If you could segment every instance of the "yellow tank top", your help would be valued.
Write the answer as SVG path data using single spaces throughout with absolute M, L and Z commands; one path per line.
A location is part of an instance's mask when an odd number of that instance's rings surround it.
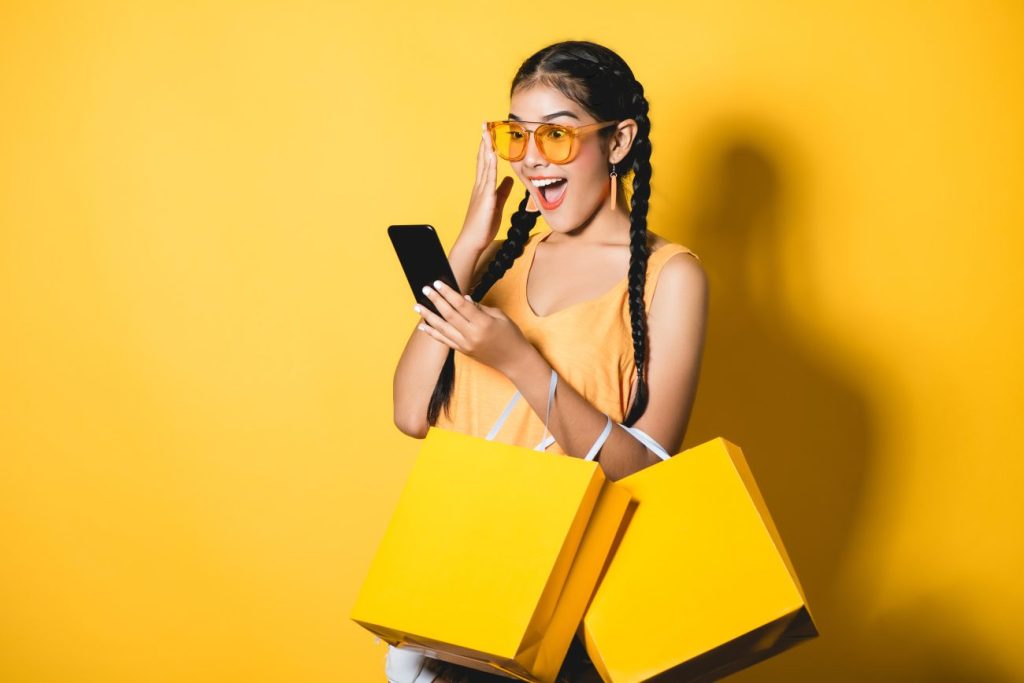
M 558 385 L 567 382 L 594 406 L 620 424 L 625 417 L 633 384 L 636 378 L 628 298 L 628 275 L 599 297 L 571 305 L 545 316 L 536 316 L 526 300 L 526 284 L 536 248 L 552 231 L 531 235 L 522 254 L 481 300 L 483 304 L 499 308 L 514 322 L 558 374 Z M 454 357 L 454 383 L 448 417 L 442 408 L 435 427 L 485 438 L 517 391 L 516 386 L 502 373 L 455 350 Z M 530 448 L 539 445 L 545 436 L 543 416 L 538 416 L 524 398 L 515 403 L 493 440 Z M 644 296 L 645 309 L 649 312 L 659 274 L 665 262 L 676 253 L 688 253 L 699 259 L 695 253 L 681 245 L 668 242 L 649 255 Z M 566 453 L 556 441 L 543 450 L 552 453 Z

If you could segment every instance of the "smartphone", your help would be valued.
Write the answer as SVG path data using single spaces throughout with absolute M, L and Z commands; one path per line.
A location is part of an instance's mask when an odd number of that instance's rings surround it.
M 432 225 L 391 225 L 388 229 L 388 234 L 417 302 L 439 316 L 440 312 L 422 291 L 424 284 L 433 287 L 434 280 L 439 280 L 459 292 L 458 285 L 438 235 Z

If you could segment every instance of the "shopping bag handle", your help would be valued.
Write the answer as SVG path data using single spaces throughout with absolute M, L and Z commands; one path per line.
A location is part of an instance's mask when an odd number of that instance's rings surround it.
M 632 435 L 663 460 L 667 460 L 670 456 L 666 450 L 652 437 L 636 427 L 628 427 L 622 424 L 617 423 L 625 430 Z M 541 441 L 533 450 L 543 451 L 555 440 L 554 436 L 548 434 L 548 423 L 558 377 L 556 371 L 552 369 L 544 428 L 544 437 Z M 485 438 L 492 441 L 507 419 L 517 401 L 522 394 L 517 390 Z M 605 428 L 599 436 L 584 459 L 593 460 L 611 433 L 613 420 L 606 414 L 607 422 Z
M 638 428 L 634 427 L 629 427 L 619 423 L 617 424 L 633 436 L 663 460 L 668 460 L 671 456 L 655 439 Z M 606 415 L 607 421 L 606 426 L 595 442 L 586 456 L 584 460 L 592 460 L 603 445 L 607 439 L 611 432 L 613 422 L 610 416 Z
M 548 434 L 548 425 L 551 407 L 553 400 L 558 377 L 556 371 L 552 368 L 546 414 L 544 425 L 544 439 L 533 449 L 541 451 L 545 450 L 547 446 L 554 442 L 554 437 Z M 505 408 L 502 413 L 485 438 L 492 441 L 505 422 L 515 404 L 519 400 L 521 393 L 517 390 Z

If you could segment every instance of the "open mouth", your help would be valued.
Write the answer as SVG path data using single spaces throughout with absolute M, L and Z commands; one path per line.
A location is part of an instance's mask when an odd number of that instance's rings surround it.
M 567 179 L 561 178 L 543 182 L 547 183 L 537 188 L 537 192 L 539 196 L 541 205 L 546 210 L 554 210 L 563 202 L 566 192 L 568 182 Z

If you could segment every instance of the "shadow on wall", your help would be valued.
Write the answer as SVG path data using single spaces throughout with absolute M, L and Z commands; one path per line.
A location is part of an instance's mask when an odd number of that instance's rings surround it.
M 982 683 L 1010 683 L 1021 679 L 1009 672 L 982 639 L 972 632 L 967 620 L 957 611 L 952 594 L 948 600 L 920 599 L 890 610 L 883 616 L 865 625 L 864 631 L 870 634 L 870 641 L 864 639 L 865 647 L 871 647 L 870 656 L 864 656 L 859 671 L 861 680 L 897 680 L 909 683 L 959 683 L 968 681 Z
M 800 166 L 799 148 L 783 136 L 742 123 L 717 129 L 706 138 L 690 215 L 670 217 L 670 224 L 689 225 L 690 246 L 701 258 L 710 280 L 709 323 L 699 388 L 684 448 L 721 435 L 742 447 L 799 576 L 821 636 L 729 678 L 738 681 L 820 680 L 827 673 L 830 681 L 902 681 L 1005 680 L 990 670 L 964 632 L 964 622 L 932 605 L 922 605 L 894 615 L 892 623 L 867 627 L 855 603 L 837 590 L 841 564 L 859 512 L 866 472 L 877 457 L 872 407 L 857 379 L 860 368 L 844 367 L 840 356 L 796 330 L 785 314 L 780 288 L 783 279 L 782 244 L 814 179 Z

